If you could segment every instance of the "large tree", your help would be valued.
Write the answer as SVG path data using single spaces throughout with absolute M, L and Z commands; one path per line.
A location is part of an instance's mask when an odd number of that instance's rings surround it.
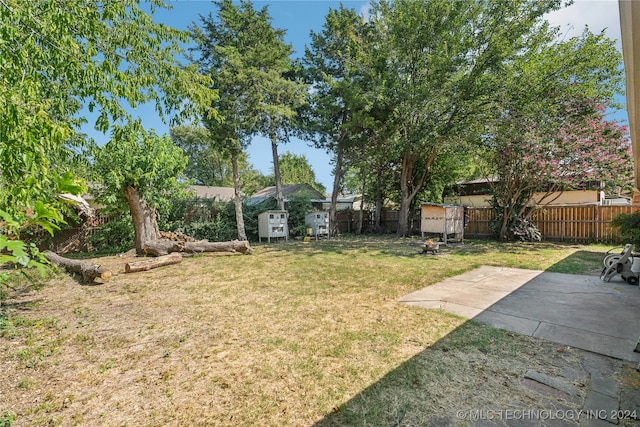
M 102 179 L 103 185 L 95 189 L 97 201 L 104 204 L 114 212 L 128 211 L 131 215 L 134 227 L 134 245 L 138 255 L 143 255 L 145 243 L 156 240 L 160 237 L 157 222 L 158 212 L 167 212 L 168 204 L 180 196 L 188 183 L 184 180 L 179 180 L 188 160 L 180 148 L 178 148 L 168 136 L 158 136 L 153 131 L 147 132 L 127 126 L 121 129 L 116 129 L 110 142 L 96 152 L 95 159 L 95 167 Z
M 105 2 L 82 1 L 64 2 L 18 0 L 0 2 L 0 114 L 0 186 L 0 210 L 19 221 L 25 221 L 36 205 L 45 206 L 52 212 L 60 212 L 55 200 L 60 189 L 55 177 L 69 172 L 64 153 L 78 139 L 77 132 L 84 119 L 85 109 L 98 114 L 95 126 L 99 131 L 108 132 L 114 122 L 125 123 L 131 121 L 127 107 L 134 107 L 146 102 L 154 102 L 158 111 L 167 116 L 177 111 L 188 115 L 208 106 L 215 93 L 207 88 L 208 78 L 199 75 L 194 67 L 186 67 L 177 59 L 181 43 L 188 41 L 188 34 L 157 23 L 139 7 L 136 0 Z M 53 214 L 44 219 L 52 223 L 59 222 L 60 216 Z M 151 10 L 164 5 L 158 0 L 151 0 Z
M 457 146 L 466 139 L 476 137 L 468 133 L 477 129 L 476 124 L 496 108 L 497 91 L 503 75 L 504 65 L 538 41 L 537 35 L 543 27 L 542 15 L 560 6 L 560 0 L 536 1 L 489 1 L 461 0 L 453 2 L 445 0 L 383 0 L 373 4 L 371 20 L 376 29 L 377 40 L 367 51 L 374 56 L 383 56 L 384 60 L 375 62 L 379 68 L 371 70 L 376 78 L 375 86 L 382 88 L 383 98 L 394 107 L 383 128 L 393 132 L 386 142 L 392 147 L 393 165 L 400 172 L 400 210 L 398 235 L 409 234 L 409 213 L 415 199 L 427 181 L 433 165 L 445 146 Z
M 500 166 L 492 187 L 493 198 L 492 202 L 497 214 L 495 226 L 496 233 L 500 239 L 527 238 L 520 232 L 527 229 L 529 216 L 535 211 L 530 206 L 534 193 L 538 193 L 536 208 L 543 207 L 553 201 L 565 190 L 578 189 L 601 189 L 603 184 L 610 192 L 617 187 L 630 189 L 633 175 L 633 167 L 630 142 L 627 137 L 628 130 L 615 121 L 606 119 L 604 106 L 586 102 L 581 105 L 569 107 L 572 111 L 562 125 L 551 129 L 541 125 L 537 118 L 527 117 L 515 117 L 502 119 L 500 133 L 495 135 L 493 159 Z
M 330 217 L 330 234 L 334 236 L 337 232 L 336 210 L 337 198 L 342 191 L 345 172 L 348 168 L 346 159 L 349 151 L 355 149 L 363 134 L 363 127 L 370 124 L 368 112 L 374 103 L 362 89 L 366 84 L 360 71 L 361 50 L 366 48 L 363 42 L 365 27 L 364 19 L 352 9 L 341 8 L 329 11 L 325 19 L 325 23 L 321 32 L 311 32 L 311 45 L 306 49 L 303 64 L 314 90 L 310 92 L 310 104 L 304 115 L 306 130 L 319 148 L 325 149 L 333 154 L 334 170 L 334 180 L 331 194 Z
M 590 182 L 603 182 L 612 187 L 627 186 L 632 167 L 625 128 L 606 116 L 611 111 L 613 96 L 621 91 L 622 77 L 621 56 L 612 40 L 585 30 L 581 36 L 547 45 L 542 48 L 525 52 L 508 66 L 508 75 L 501 89 L 501 103 L 484 136 L 493 168 L 488 174 L 497 178 L 492 190 L 497 217 L 495 230 L 500 239 L 513 237 L 513 230 L 527 220 L 533 211 L 527 208 L 535 191 L 543 195 L 537 203 L 543 206 L 565 189 L 582 188 Z
M 244 12 L 229 1 L 215 2 L 217 15 L 200 16 L 200 26 L 193 24 L 190 28 L 197 45 L 193 50 L 193 59 L 198 65 L 201 73 L 212 77 L 220 96 L 215 102 L 215 106 L 222 120 L 203 120 L 209 132 L 215 149 L 228 155 L 231 161 L 233 184 L 235 192 L 234 200 L 237 232 L 240 240 L 246 239 L 246 234 L 242 206 L 242 192 L 238 160 L 257 128 L 255 105 L 257 103 L 256 94 L 251 89 L 254 85 L 255 78 L 251 63 L 247 61 L 248 52 L 254 53 L 254 47 L 258 45 L 260 37 L 256 30 L 255 22 L 259 22 L 260 18 L 252 8 Z
M 236 195 L 236 216 L 239 238 L 245 240 L 238 161 L 239 156 L 250 142 L 252 136 L 262 132 L 271 139 L 275 174 L 280 204 L 283 204 L 277 152 L 277 138 L 287 136 L 287 127 L 296 115 L 296 109 L 303 100 L 304 86 L 288 78 L 286 74 L 292 71 L 292 65 L 289 56 L 292 52 L 291 46 L 284 43 L 282 30 L 274 30 L 266 7 L 260 10 L 254 9 L 251 2 L 242 0 L 239 5 L 233 4 L 231 0 L 216 1 L 217 15 L 200 16 L 200 26 L 193 25 L 191 29 L 198 44 L 194 51 L 198 56 L 194 58 L 202 73 L 212 77 L 221 96 L 214 105 L 222 117 L 222 122 L 205 120 L 205 124 L 218 143 L 217 147 L 228 152 L 231 157 Z

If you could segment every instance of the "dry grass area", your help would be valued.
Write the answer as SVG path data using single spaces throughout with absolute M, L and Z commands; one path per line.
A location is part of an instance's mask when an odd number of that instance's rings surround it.
M 184 259 L 182 263 L 142 273 L 124 274 L 124 264 L 131 259 L 115 256 L 95 260 L 114 269 L 115 276 L 107 284 L 88 286 L 61 272 L 38 291 L 15 295 L 4 301 L 0 314 L 0 420 L 13 420 L 13 426 L 64 425 L 196 426 L 427 425 L 433 417 L 452 416 L 459 409 L 541 405 L 539 398 L 521 384 L 523 371 L 534 369 L 552 374 L 560 365 L 574 364 L 574 353 L 540 341 L 474 324 L 439 311 L 431 311 L 397 303 L 400 296 L 483 264 L 540 269 L 561 269 L 563 260 L 592 253 L 593 263 L 581 262 L 583 269 L 598 271 L 604 248 L 561 245 L 527 245 L 474 242 L 446 248 L 437 256 L 419 254 L 418 240 L 383 238 L 344 238 L 310 243 L 294 242 L 255 246 L 254 255 L 236 256 L 205 254 Z

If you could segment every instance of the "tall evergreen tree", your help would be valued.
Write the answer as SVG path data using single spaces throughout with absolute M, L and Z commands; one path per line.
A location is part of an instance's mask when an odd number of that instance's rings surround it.
M 314 89 L 310 96 L 310 105 L 305 117 L 306 130 L 315 141 L 317 147 L 325 149 L 334 154 L 334 180 L 331 195 L 330 218 L 330 234 L 334 236 L 337 232 L 336 212 L 337 198 L 343 187 L 344 176 L 347 169 L 346 158 L 349 150 L 353 149 L 362 134 L 362 128 L 367 118 L 367 111 L 371 108 L 372 102 L 361 90 L 364 83 L 357 63 L 362 59 L 361 51 L 364 47 L 362 39 L 365 29 L 365 21 L 352 9 L 342 7 L 330 10 L 325 19 L 325 23 L 321 32 L 311 32 L 311 44 L 306 50 L 303 63 L 307 72 L 307 77 L 312 84 Z
M 239 5 L 234 5 L 231 0 L 216 1 L 217 15 L 210 14 L 206 17 L 200 16 L 200 27 L 193 25 L 191 30 L 198 45 L 195 50 L 199 55 L 195 60 L 203 73 L 212 77 L 221 96 L 215 103 L 215 107 L 222 117 L 222 121 L 206 120 L 205 124 L 218 143 L 218 147 L 227 151 L 231 157 L 236 195 L 236 216 L 239 238 L 246 238 L 242 213 L 241 193 L 238 160 L 239 156 L 249 143 L 253 134 L 262 133 L 271 139 L 275 174 L 281 208 L 283 203 L 277 153 L 277 137 L 286 138 L 288 125 L 295 117 L 297 107 L 303 102 L 304 86 L 286 77 L 292 66 L 289 56 L 292 52 L 291 46 L 284 43 L 282 30 L 274 30 L 266 7 L 256 11 L 250 1 L 242 0 Z

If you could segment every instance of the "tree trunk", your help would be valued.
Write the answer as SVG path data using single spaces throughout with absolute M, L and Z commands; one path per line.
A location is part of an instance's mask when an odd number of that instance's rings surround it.
M 252 249 L 248 241 L 240 241 L 236 240 L 228 242 L 210 242 L 205 240 L 194 242 L 183 242 L 160 240 L 146 242 L 144 249 L 144 253 L 156 256 L 161 256 L 176 252 L 194 253 L 205 252 L 222 252 L 248 254 L 252 254 Z
M 42 253 L 47 259 L 55 265 L 64 267 L 68 271 L 79 273 L 82 275 L 84 281 L 88 282 L 95 281 L 95 279 L 100 279 L 106 281 L 110 279 L 112 275 L 111 271 L 97 264 L 86 261 L 71 259 L 63 257 L 51 251 L 46 251 Z
M 403 162 L 400 181 L 401 187 L 401 203 L 399 211 L 398 224 L 396 235 L 399 237 L 404 237 L 409 235 L 409 213 L 412 200 L 412 196 L 409 188 L 413 167 L 413 163 L 409 160 L 407 154 L 403 158 Z
M 337 198 L 340 190 L 343 172 L 343 149 L 341 144 L 338 144 L 336 151 L 336 163 L 334 171 L 334 177 L 329 214 L 329 233 L 330 237 L 334 237 L 338 235 L 339 231 L 337 221 Z
M 418 159 L 419 153 L 406 153 L 403 155 L 401 172 L 401 205 L 399 215 L 399 219 L 398 230 L 396 234 L 399 237 L 409 236 L 411 231 L 409 225 L 409 218 L 410 208 L 419 190 L 423 188 L 425 182 L 431 167 L 438 153 L 438 148 L 434 148 L 430 155 L 427 158 L 423 169 L 418 177 L 414 177 L 414 168 Z
M 135 248 L 138 255 L 144 255 L 144 246 L 147 241 L 157 240 L 159 236 L 159 231 L 156 219 L 156 214 L 155 210 L 149 207 L 141 197 L 137 189 L 131 186 L 127 186 L 125 190 L 125 196 L 127 200 L 132 218 L 135 236 Z
M 382 230 L 381 223 L 381 219 L 383 203 L 382 182 L 381 176 L 382 176 L 381 172 L 379 169 L 376 176 L 375 205 L 374 231 L 379 234 Z
M 176 264 L 182 262 L 182 255 L 178 253 L 173 253 L 166 255 L 157 257 L 136 262 L 130 263 L 125 264 L 125 272 L 130 273 L 151 270 L 162 266 Z
M 231 157 L 232 166 L 232 170 L 234 185 L 234 203 L 238 237 L 239 240 L 243 241 L 247 240 L 244 222 L 242 205 L 241 192 L 241 188 L 238 165 L 238 154 L 234 153 Z
M 274 129 L 271 129 L 270 135 L 272 150 L 274 173 L 275 179 L 278 209 L 283 210 L 285 209 L 284 198 L 282 190 L 282 181 L 280 173 L 278 152 L 277 145 L 277 137 Z
M 356 233 L 358 235 L 362 234 L 364 217 L 364 204 L 365 200 L 366 182 L 366 174 L 363 174 L 363 178 L 361 190 L 361 194 L 360 207 L 358 218 L 358 223 Z

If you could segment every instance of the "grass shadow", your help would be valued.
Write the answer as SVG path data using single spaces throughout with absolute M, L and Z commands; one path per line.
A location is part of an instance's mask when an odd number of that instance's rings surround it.
M 551 272 L 571 274 L 588 275 L 598 276 L 601 274 L 603 267 L 603 260 L 605 255 L 603 252 L 582 250 L 579 250 L 557 262 L 546 269 L 545 271 Z
M 524 377 L 529 368 L 551 374 L 554 369 L 573 369 L 580 373 L 579 362 L 571 351 L 559 351 L 559 345 L 491 327 L 474 321 L 467 321 L 455 330 L 400 365 L 332 411 L 313 426 L 318 427 L 332 427 L 361 425 L 384 426 L 475 425 L 472 417 L 486 415 L 486 419 L 476 418 L 477 422 L 488 421 L 489 414 L 493 414 L 499 423 L 498 415 L 510 410 L 549 410 L 560 407 L 579 411 L 582 402 L 568 402 L 563 395 L 549 394 L 529 388 Z

